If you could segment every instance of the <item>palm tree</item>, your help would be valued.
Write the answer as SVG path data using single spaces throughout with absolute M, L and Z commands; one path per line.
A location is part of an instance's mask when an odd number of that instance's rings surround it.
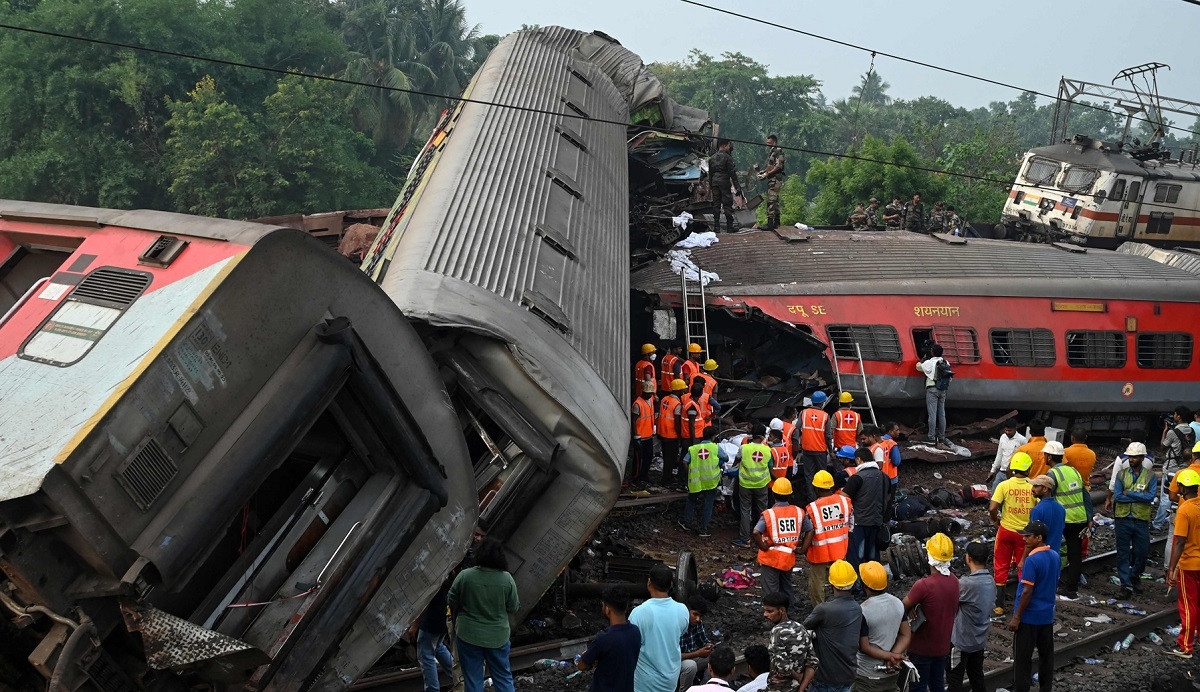
M 876 106 L 887 106 L 891 101 L 891 97 L 885 93 L 890 88 L 890 84 L 883 80 L 877 71 L 871 70 L 863 76 L 862 81 L 852 89 L 852 97 L 858 100 L 865 105 Z
M 449 95 L 457 95 L 465 86 L 477 67 L 473 59 L 475 44 L 480 35 L 478 25 L 469 28 L 466 22 L 465 9 L 459 0 L 421 0 L 415 17 L 414 30 L 417 52 L 416 60 L 430 69 L 434 76 L 434 82 L 428 86 L 434 92 Z

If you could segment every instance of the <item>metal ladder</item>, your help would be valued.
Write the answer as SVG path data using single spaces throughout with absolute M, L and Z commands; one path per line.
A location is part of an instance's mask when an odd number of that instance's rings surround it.
M 698 343 L 707 359 L 712 357 L 709 351 L 706 310 L 706 294 L 704 285 L 701 280 L 688 280 L 686 267 L 681 273 L 681 292 L 685 331 L 685 352 L 687 344 Z
M 858 365 L 858 372 L 845 371 L 841 369 L 835 346 L 830 343 L 830 350 L 833 356 L 833 368 L 839 392 L 848 392 L 855 396 L 856 402 L 860 400 L 858 394 L 866 403 L 865 407 L 860 405 L 850 407 L 861 411 L 865 410 L 869 413 L 872 425 L 878 425 L 874 409 L 871 400 L 864 369 L 859 342 L 853 342 Z M 850 386 L 843 378 L 849 379 L 858 378 L 861 388 Z

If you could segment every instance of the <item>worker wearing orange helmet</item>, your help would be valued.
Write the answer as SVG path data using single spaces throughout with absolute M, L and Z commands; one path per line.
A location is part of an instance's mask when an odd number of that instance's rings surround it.
M 788 502 L 793 490 L 788 478 L 777 478 L 770 487 L 777 500 L 772 507 L 762 512 L 753 532 L 753 543 L 757 547 L 764 595 L 772 593 L 780 593 L 788 596 L 790 609 L 795 606 L 796 601 L 790 575 L 795 564 L 795 553 L 801 541 L 801 509 Z
M 680 377 L 690 387 L 693 379 L 701 372 L 701 365 L 703 361 L 703 350 L 699 344 L 695 343 L 689 343 L 687 347 L 687 358 L 680 366 Z

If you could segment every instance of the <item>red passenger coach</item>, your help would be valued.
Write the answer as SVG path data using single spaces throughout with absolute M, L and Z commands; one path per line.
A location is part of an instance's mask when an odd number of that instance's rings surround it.
M 716 245 L 691 252 L 694 263 L 721 278 L 707 287 L 709 309 L 747 318 L 763 317 L 787 323 L 821 341 L 826 359 L 832 345 L 842 372 L 858 372 L 855 344 L 861 351 L 871 396 L 875 406 L 923 406 L 924 380 L 914 366 L 929 339 L 942 345 L 956 373 L 949 401 L 954 408 L 1008 409 L 1017 408 L 1068 413 L 1153 413 L 1200 399 L 1200 367 L 1194 351 L 1195 332 L 1200 322 L 1200 277 L 1159 263 L 1108 251 L 1066 246 L 927 236 L 902 232 L 818 231 L 803 240 L 789 240 L 767 231 L 723 237 Z M 632 284 L 664 309 L 679 306 L 680 280 L 665 260 L 635 272 Z M 737 327 L 709 337 L 714 344 L 740 340 Z M 738 375 L 753 380 L 753 371 Z

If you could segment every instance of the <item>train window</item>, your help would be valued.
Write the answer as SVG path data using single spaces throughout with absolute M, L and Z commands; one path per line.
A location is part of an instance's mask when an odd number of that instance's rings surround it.
M 1181 369 L 1189 367 L 1192 361 L 1193 339 L 1192 334 L 1181 332 L 1148 332 L 1137 334 L 1137 363 L 1140 368 L 1155 369 Z
M 1111 194 L 1111 199 L 1115 201 L 1121 201 L 1124 197 L 1126 185 L 1126 179 L 1118 179 L 1114 184 Z
M 1126 365 L 1126 340 L 1124 332 L 1115 331 L 1068 331 L 1066 337 L 1067 360 L 1070 367 L 1087 368 L 1120 368 Z
M 900 362 L 902 354 L 899 338 L 896 329 L 890 325 L 828 325 L 825 330 L 838 358 L 856 358 L 855 343 L 860 347 L 863 360 Z
M 1151 212 L 1146 226 L 1146 234 L 1169 234 L 1173 220 L 1173 212 Z
M 1099 175 L 1098 171 L 1094 169 L 1072 166 L 1067 169 L 1060 186 L 1063 189 L 1074 192 L 1080 193 L 1089 191 Z
M 975 364 L 981 361 L 978 345 L 976 332 L 973 328 L 947 325 L 934 325 L 932 332 L 933 340 L 944 348 L 944 357 L 951 362 L 957 364 Z
M 1154 202 L 1176 203 L 1182 188 L 1181 185 L 1163 184 L 1158 184 L 1155 188 Z
M 993 360 L 996 365 L 1027 367 L 1052 367 L 1056 362 L 1056 353 L 1053 333 L 1047 329 L 993 329 L 989 333 Z
M 1137 201 L 1139 197 L 1141 183 L 1138 181 L 1133 181 L 1129 184 L 1125 201 Z
M 1033 157 L 1030 160 L 1022 177 L 1028 181 L 1035 184 L 1044 184 L 1052 182 L 1060 169 L 1060 163 L 1054 160 L 1040 157 Z

